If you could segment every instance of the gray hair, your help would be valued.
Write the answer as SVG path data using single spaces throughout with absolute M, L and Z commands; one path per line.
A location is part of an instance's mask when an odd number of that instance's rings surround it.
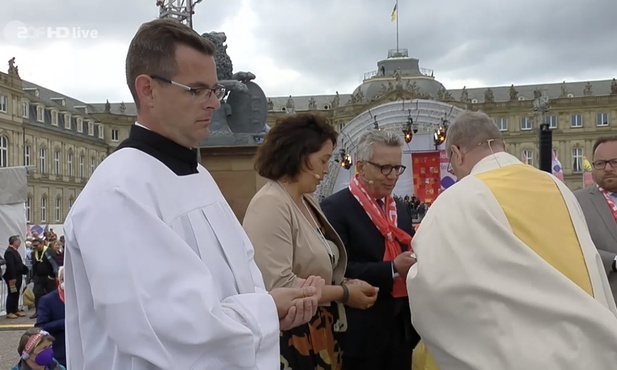
M 61 266 L 58 271 L 58 275 L 57 278 L 59 283 L 63 283 L 64 281 L 64 266 Z
M 486 114 L 482 112 L 477 112 L 465 111 L 456 117 L 453 123 L 448 127 L 445 144 L 448 157 L 451 155 L 451 146 L 455 146 L 462 148 L 470 149 L 487 143 L 491 140 L 499 141 L 500 146 L 504 146 L 502 135 L 494 121 Z
M 362 134 L 357 144 L 356 155 L 356 160 L 365 162 L 370 161 L 373 155 L 373 149 L 374 145 L 383 145 L 391 147 L 401 147 L 403 143 L 402 139 L 395 133 L 391 131 L 379 130 L 371 130 Z

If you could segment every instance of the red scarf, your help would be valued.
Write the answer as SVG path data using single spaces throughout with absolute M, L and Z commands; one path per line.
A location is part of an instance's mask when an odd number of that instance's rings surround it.
M 358 174 L 350 181 L 349 188 L 352 194 L 360 204 L 384 238 L 385 244 L 384 261 L 393 261 L 402 251 L 399 243 L 409 246 L 411 252 L 411 243 L 412 239 L 410 235 L 397 227 L 397 216 L 396 203 L 390 195 L 385 198 L 385 204 L 386 212 L 383 211 L 374 198 L 370 196 L 364 187 L 358 180 Z M 397 276 L 394 280 L 392 293 L 393 297 L 407 297 L 406 281 L 401 277 Z

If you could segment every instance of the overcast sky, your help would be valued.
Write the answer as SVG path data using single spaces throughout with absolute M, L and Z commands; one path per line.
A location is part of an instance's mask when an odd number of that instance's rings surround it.
M 419 58 L 421 67 L 434 69 L 436 78 L 449 89 L 468 87 L 606 79 L 617 77 L 617 0 L 399 0 L 400 48 L 409 48 L 410 56 Z M 360 82 L 364 73 L 376 69 L 377 61 L 386 57 L 388 49 L 396 48 L 395 25 L 389 18 L 396 0 L 203 0 L 196 8 L 194 27 L 197 32 L 224 31 L 227 35 L 228 53 L 234 62 L 234 71 L 250 71 L 257 75 L 256 81 L 269 96 L 310 95 L 352 92 Z M 129 42 L 140 24 L 158 17 L 158 8 L 153 0 L 19 0 L 3 5 L 0 15 L 0 66 L 6 73 L 9 58 L 15 57 L 22 78 L 89 103 L 132 101 L 124 77 L 124 62 Z M 67 27 L 75 34 L 62 38 L 65 29 L 54 27 Z M 57 32 L 48 36 L 47 29 Z M 29 30 L 26 38 L 23 26 Z

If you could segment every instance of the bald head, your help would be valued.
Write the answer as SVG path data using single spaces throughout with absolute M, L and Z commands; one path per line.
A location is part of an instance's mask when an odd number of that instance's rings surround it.
M 488 140 L 494 140 L 491 145 L 495 150 L 495 145 L 502 150 L 504 149 L 503 140 L 502 136 L 494 121 L 489 116 L 482 112 L 477 112 L 465 111 L 456 117 L 455 121 L 448 127 L 446 139 L 446 149 L 449 156 L 451 153 L 451 147 L 455 146 L 461 149 L 469 151 L 485 144 L 488 149 Z
M 446 150 L 454 172 L 459 179 L 464 177 L 470 173 L 472 169 L 480 160 L 493 153 L 505 151 L 505 147 L 502 136 L 494 121 L 486 114 L 482 112 L 477 112 L 465 111 L 458 116 L 448 128 L 446 136 Z

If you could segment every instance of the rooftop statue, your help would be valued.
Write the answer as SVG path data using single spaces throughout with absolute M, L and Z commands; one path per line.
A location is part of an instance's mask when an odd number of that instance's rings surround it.
M 518 99 L 518 93 L 513 84 L 512 84 L 509 90 L 510 100 L 513 101 Z

